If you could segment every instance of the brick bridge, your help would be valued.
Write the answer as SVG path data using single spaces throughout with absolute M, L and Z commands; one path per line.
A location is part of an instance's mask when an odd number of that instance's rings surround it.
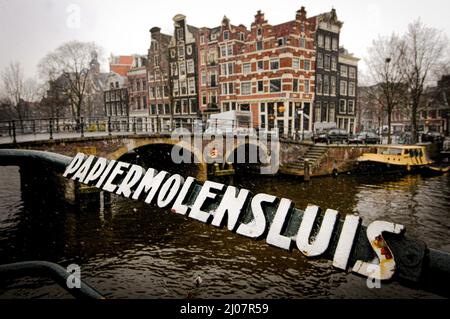
M 276 147 L 268 137 L 263 144 L 257 137 L 236 135 L 228 139 L 201 139 L 202 135 L 190 134 L 175 138 L 169 134 L 131 134 L 100 135 L 96 134 L 75 137 L 60 135 L 53 136 L 53 139 L 43 139 L 39 140 L 25 139 L 14 142 L 8 141 L 0 141 L 0 148 L 12 148 L 42 150 L 72 156 L 81 151 L 87 154 L 91 154 L 114 160 L 122 159 L 126 155 L 144 148 L 151 152 L 157 151 L 161 153 L 161 149 L 166 148 L 162 156 L 157 157 L 157 161 L 164 165 L 171 162 L 171 150 L 175 144 L 180 147 L 179 151 L 188 155 L 192 161 L 191 166 L 195 166 L 195 175 L 199 181 L 207 180 L 209 170 L 208 166 L 215 162 L 221 163 L 221 167 L 225 169 L 226 163 L 233 163 L 244 154 L 245 162 L 267 167 L 274 164 L 274 157 L 270 156 L 275 153 L 279 155 L 279 161 L 274 172 L 292 175 L 304 176 L 305 158 L 310 165 L 311 176 L 330 175 L 335 168 L 340 172 L 348 171 L 353 168 L 357 157 L 370 150 L 374 147 L 350 145 L 325 145 L 281 139 Z M 251 147 L 257 155 L 266 154 L 271 158 L 271 162 L 259 162 L 254 155 L 249 155 Z M 217 148 L 216 156 L 212 159 L 213 148 Z

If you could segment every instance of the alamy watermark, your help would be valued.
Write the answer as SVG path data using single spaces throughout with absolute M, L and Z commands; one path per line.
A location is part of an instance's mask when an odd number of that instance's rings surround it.
M 67 16 L 66 21 L 66 26 L 70 29 L 79 29 L 81 26 L 81 9 L 79 5 L 77 4 L 70 4 L 66 9 Z
M 179 164 L 205 163 L 210 164 L 216 163 L 227 164 L 260 164 L 260 174 L 277 174 L 280 162 L 279 158 L 280 150 L 279 136 L 277 132 L 268 132 L 251 130 L 246 134 L 212 134 L 208 133 L 198 134 L 193 134 L 188 130 L 184 128 L 177 128 L 171 133 L 171 138 L 178 141 L 171 150 L 171 158 L 174 163 Z
M 67 268 L 67 272 L 71 274 L 66 278 L 66 284 L 69 289 L 77 288 L 81 288 L 81 271 L 80 267 L 76 264 L 70 264 Z

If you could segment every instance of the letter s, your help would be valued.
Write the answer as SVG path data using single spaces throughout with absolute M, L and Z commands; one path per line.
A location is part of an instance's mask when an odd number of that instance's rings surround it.
M 396 265 L 394 257 L 391 251 L 383 237 L 381 232 L 389 232 L 399 234 L 404 230 L 404 226 L 402 225 L 392 223 L 383 221 L 373 221 L 367 228 L 367 237 L 380 262 L 378 265 L 358 260 L 353 267 L 352 271 L 371 278 L 379 280 L 389 280 L 394 274 L 396 269 Z

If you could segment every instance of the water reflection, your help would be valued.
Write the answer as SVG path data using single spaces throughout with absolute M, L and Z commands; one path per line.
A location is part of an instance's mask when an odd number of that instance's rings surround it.
M 395 283 L 386 285 L 381 289 L 368 290 L 363 278 L 333 270 L 330 261 L 306 259 L 297 251 L 290 253 L 268 246 L 264 241 L 253 241 L 224 230 L 212 227 L 143 203 L 114 197 L 112 206 L 98 211 L 84 211 L 60 205 L 57 201 L 36 198 L 32 201 L 21 196 L 18 169 L 13 167 L 0 167 L 0 214 L 0 263 L 36 259 L 44 259 L 65 265 L 76 263 L 81 266 L 83 278 L 109 297 L 120 298 L 278 298 L 415 297 L 426 297 L 432 294 L 402 287 Z M 254 193 L 263 192 L 293 199 L 298 208 L 304 208 L 309 202 L 345 213 L 359 212 L 367 223 L 378 218 L 404 224 L 409 234 L 425 240 L 430 247 L 450 251 L 449 228 L 450 189 L 448 176 L 425 178 L 418 175 L 403 176 L 363 176 L 346 175 L 335 178 L 313 179 L 309 184 L 288 178 L 235 178 L 235 185 L 249 189 Z M 46 280 L 26 278 L 8 282 L 8 289 L 0 290 L 0 297 L 66 297 L 65 293 Z M 200 287 L 196 287 L 194 280 L 200 275 L 203 281 Z

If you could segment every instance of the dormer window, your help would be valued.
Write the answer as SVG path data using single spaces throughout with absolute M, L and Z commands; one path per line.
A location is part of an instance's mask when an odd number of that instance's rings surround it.
M 229 31 L 224 31 L 223 34 L 223 39 L 225 40 L 229 40 Z
M 182 40 L 184 39 L 183 30 L 184 29 L 180 28 L 177 30 L 177 36 L 178 40 Z
M 278 38 L 277 42 L 278 44 L 278 46 L 284 46 L 285 44 L 285 38 Z
M 240 41 L 245 41 L 245 35 L 242 31 L 240 34 Z

